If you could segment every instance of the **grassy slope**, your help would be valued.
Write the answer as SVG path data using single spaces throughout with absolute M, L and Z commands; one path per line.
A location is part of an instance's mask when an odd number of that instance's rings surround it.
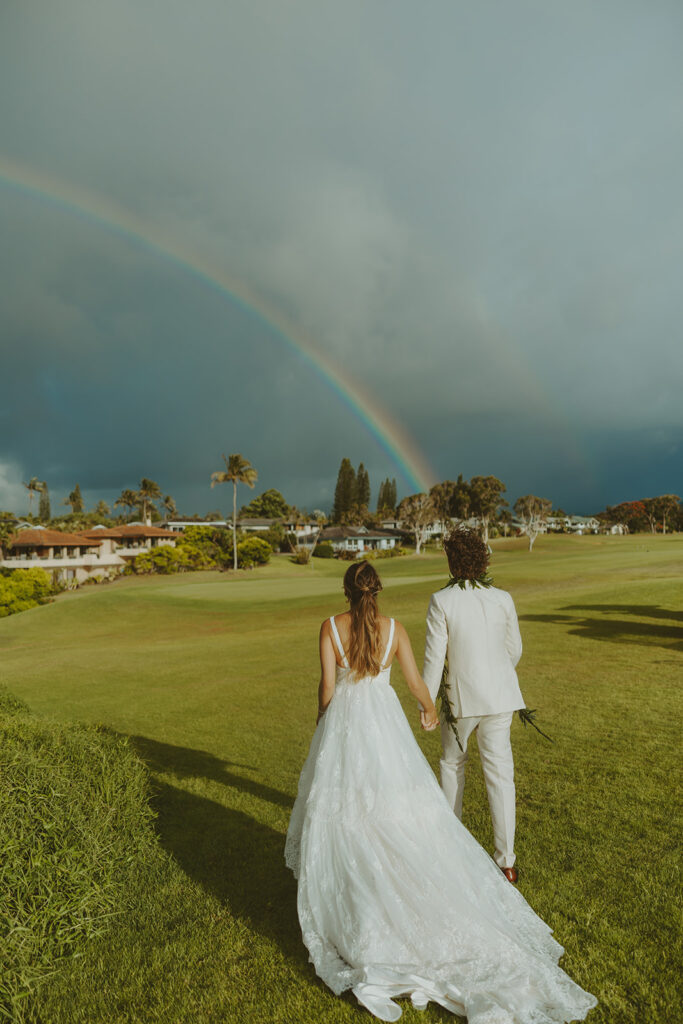
M 149 798 L 148 774 L 126 740 L 103 730 L 74 723 L 56 722 L 32 713 L 0 686 L 0 965 L 0 1020 L 24 1024 L 30 993 L 82 952 L 89 939 L 108 932 L 112 916 L 136 905 L 128 901 L 137 887 L 136 876 L 144 863 L 146 873 L 162 871 L 167 864 L 153 827 Z
M 74 969 L 45 992 L 35 1019 L 66 1021 L 334 1022 L 366 1019 L 351 1000 L 334 998 L 314 977 L 299 938 L 294 885 L 282 862 L 283 835 L 314 722 L 317 677 L 316 638 L 320 619 L 344 607 L 339 594 L 343 563 L 317 561 L 311 570 L 282 561 L 238 579 L 214 574 L 131 580 L 73 595 L 0 623 L 5 683 L 36 710 L 85 721 L 101 721 L 132 737 L 155 774 L 159 835 L 169 857 L 164 874 L 140 888 L 138 914 L 121 918 Z M 521 890 L 567 948 L 566 969 L 602 1000 L 592 1022 L 669 1022 L 674 998 L 675 877 L 674 773 L 679 755 L 676 682 L 683 639 L 680 574 L 683 537 L 626 537 L 540 538 L 531 557 L 519 541 L 500 542 L 494 551 L 493 574 L 515 596 L 526 646 L 520 672 L 523 692 L 557 742 L 553 747 L 515 725 Z M 406 623 L 420 657 L 427 599 L 444 577 L 441 555 L 378 562 L 386 586 L 383 608 Z M 490 825 L 479 765 L 471 761 L 465 824 L 490 849 Z M 420 1016 L 408 1007 L 403 1019 L 432 1023 L 450 1017 L 433 1007 Z M 439 757 L 438 736 L 417 737 L 435 768 Z M 408 693 L 396 669 L 394 682 L 402 699 Z

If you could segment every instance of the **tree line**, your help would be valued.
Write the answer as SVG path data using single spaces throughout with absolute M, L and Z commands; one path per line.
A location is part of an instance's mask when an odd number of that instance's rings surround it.
M 23 485 L 28 489 L 29 507 L 28 518 L 34 520 L 32 505 L 35 494 L 39 494 L 39 504 L 36 518 L 42 525 L 53 521 L 58 522 L 63 518 L 85 524 L 89 520 L 100 521 L 111 516 L 112 510 L 104 500 L 99 500 L 91 511 L 86 511 L 84 498 L 78 482 L 62 504 L 71 508 L 71 512 L 64 517 L 52 516 L 48 485 L 34 477 Z M 159 521 L 162 517 L 162 513 L 168 518 L 177 514 L 176 502 L 169 494 L 164 495 L 158 483 L 148 478 L 142 478 L 138 489 L 124 489 L 113 504 L 114 508 L 120 508 L 124 519 L 129 521 L 134 513 L 139 515 L 145 522 L 149 519 Z
M 484 540 L 488 544 L 492 527 L 506 535 L 513 529 L 527 535 L 530 551 L 539 533 L 546 529 L 550 516 L 562 518 L 566 515 L 561 509 L 555 510 L 550 499 L 531 494 L 519 496 L 511 507 L 505 497 L 506 485 L 494 476 L 474 476 L 467 481 L 460 473 L 456 480 L 446 480 L 433 485 L 429 491 L 407 496 L 397 504 L 396 481 L 387 479 L 380 484 L 375 515 L 369 511 L 370 488 L 368 474 L 362 462 L 355 471 L 349 458 L 343 458 L 339 469 L 330 521 L 337 524 L 376 526 L 390 514 L 395 514 L 404 529 L 413 534 L 417 552 L 440 523 L 445 531 L 452 523 L 475 520 Z M 679 495 L 669 494 L 610 506 L 594 517 L 607 525 L 621 525 L 627 532 L 683 530 L 683 509 Z
M 675 494 L 665 494 L 660 496 L 624 502 L 614 506 L 608 506 L 595 517 L 606 523 L 619 524 L 629 532 L 643 532 L 648 531 L 652 533 L 683 530 L 683 510 L 680 497 Z
M 511 508 L 504 496 L 507 486 L 495 476 L 473 476 L 469 481 L 459 474 L 456 480 L 446 480 L 433 485 L 428 492 L 409 495 L 398 502 L 396 479 L 387 477 L 379 484 L 375 512 L 370 512 L 371 488 L 369 474 L 362 461 L 355 470 L 349 458 L 343 458 L 338 471 L 333 503 L 329 520 L 332 524 L 377 527 L 388 517 L 395 516 L 414 537 L 418 551 L 439 522 L 445 528 L 453 522 L 476 521 L 487 544 L 492 526 L 506 535 L 513 526 L 528 536 L 531 549 L 537 534 L 544 529 L 550 515 L 565 516 L 561 509 L 554 512 L 551 500 L 530 494 L 519 497 Z M 606 525 L 618 525 L 626 532 L 659 532 L 683 530 L 683 509 L 678 494 L 666 494 L 608 506 L 595 517 Z M 237 511 L 237 483 L 253 488 L 258 476 L 256 469 L 241 455 L 233 454 L 224 458 L 225 469 L 212 474 L 211 487 L 224 482 L 233 483 L 233 522 L 240 517 L 256 517 L 273 519 L 302 518 L 305 514 L 287 502 L 280 492 L 272 488 L 257 496 Z M 157 482 L 143 477 L 137 489 L 124 489 L 113 504 L 115 509 L 122 509 L 126 522 L 136 513 L 144 521 L 160 521 L 163 515 L 168 519 L 177 516 L 176 503 L 170 494 L 164 494 Z M 80 486 L 77 482 L 63 503 L 71 508 L 71 515 L 55 519 L 55 523 L 87 525 L 91 521 L 101 521 L 111 515 L 111 508 L 101 501 L 87 514 Z M 39 495 L 38 521 L 44 524 L 52 521 L 48 484 L 33 476 L 25 485 L 28 492 L 30 519 L 35 495 Z M 315 517 L 320 523 L 325 518 L 324 513 L 316 512 Z M 208 518 L 219 518 L 216 512 Z

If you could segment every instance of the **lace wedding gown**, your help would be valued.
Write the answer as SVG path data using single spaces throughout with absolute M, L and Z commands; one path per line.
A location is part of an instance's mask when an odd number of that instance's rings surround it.
M 393 641 L 394 621 L 379 675 L 356 680 L 349 668 L 333 617 L 330 624 L 345 667 L 338 667 L 334 696 L 316 729 L 301 776 L 286 841 L 285 859 L 298 881 L 298 911 L 304 941 L 317 974 L 337 994 L 351 987 L 359 1002 L 382 1021 L 397 1021 L 402 1011 L 391 997 L 408 996 L 419 1009 L 433 1001 L 450 1011 L 467 1016 L 468 1024 L 556 1024 L 583 1019 L 596 1002 L 556 965 L 564 949 L 451 810 L 428 763 L 417 744 L 390 681 L 390 667 L 385 664 Z

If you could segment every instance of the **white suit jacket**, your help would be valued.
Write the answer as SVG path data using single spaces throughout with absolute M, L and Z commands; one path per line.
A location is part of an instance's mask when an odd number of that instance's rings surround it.
M 517 710 L 525 706 L 519 686 L 515 669 L 522 652 L 522 644 L 514 602 L 509 593 L 496 588 L 473 587 L 467 582 L 465 590 L 456 585 L 440 590 L 432 595 L 427 616 L 426 642 L 423 678 L 434 701 L 441 681 L 445 658 L 448 654 L 448 689 L 453 712 L 456 717 L 480 716 Z

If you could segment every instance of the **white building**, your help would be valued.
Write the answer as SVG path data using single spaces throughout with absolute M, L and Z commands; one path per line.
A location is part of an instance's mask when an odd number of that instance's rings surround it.
M 596 517 L 590 516 L 589 517 L 571 514 L 573 515 L 548 516 L 545 521 L 545 529 L 541 532 L 569 532 L 581 535 L 585 533 L 597 533 L 601 527 L 601 523 Z
M 298 539 L 312 536 L 318 533 L 319 527 L 315 520 L 259 517 L 246 517 L 238 517 L 238 530 L 247 533 L 259 533 L 281 526 L 286 533 L 293 533 Z M 226 528 L 232 530 L 232 520 L 190 520 L 184 521 L 176 520 L 165 523 L 164 528 L 174 533 L 181 533 L 189 527 L 216 528 Z
M 249 533 L 257 533 L 280 527 L 287 533 L 294 534 L 298 543 L 306 543 L 307 539 L 315 537 L 318 533 L 320 528 L 316 520 L 285 518 L 242 517 L 238 519 L 238 530 Z
M 54 574 L 63 582 L 74 580 L 80 584 L 90 577 L 118 575 L 138 554 L 163 544 L 176 545 L 176 536 L 168 531 L 143 524 L 128 524 L 114 528 L 98 527 L 73 534 L 34 526 L 19 530 L 13 537 L 11 545 L 12 554 L 1 563 L 9 569 L 40 568 Z
M 388 550 L 400 545 L 400 534 L 389 530 L 369 528 L 362 526 L 357 527 L 345 526 L 332 526 L 322 530 L 319 539 L 319 543 L 330 542 L 336 552 L 350 552 L 356 554 L 362 554 L 366 551 L 373 550 Z
M 255 533 L 264 532 L 274 528 L 282 522 L 281 520 L 276 518 L 256 517 L 245 517 L 243 518 L 238 518 L 238 530 L 249 533 Z M 232 522 L 229 526 L 232 527 Z
M 189 527 L 214 528 L 232 528 L 232 523 L 225 520 L 189 520 L 185 521 L 176 520 L 164 523 L 164 529 L 176 534 L 184 532 L 185 529 Z
M 444 521 L 437 518 L 426 527 L 426 540 L 431 540 L 435 538 L 445 536 L 454 526 L 463 526 L 472 529 L 478 528 L 480 524 L 478 519 L 472 518 L 465 520 L 454 518 Z M 383 529 L 397 531 L 400 533 L 411 533 L 410 529 L 397 517 L 384 519 L 381 524 Z
M 569 529 L 573 532 L 581 535 L 585 533 L 598 533 L 601 523 L 595 516 L 587 516 L 572 515 L 569 517 Z

